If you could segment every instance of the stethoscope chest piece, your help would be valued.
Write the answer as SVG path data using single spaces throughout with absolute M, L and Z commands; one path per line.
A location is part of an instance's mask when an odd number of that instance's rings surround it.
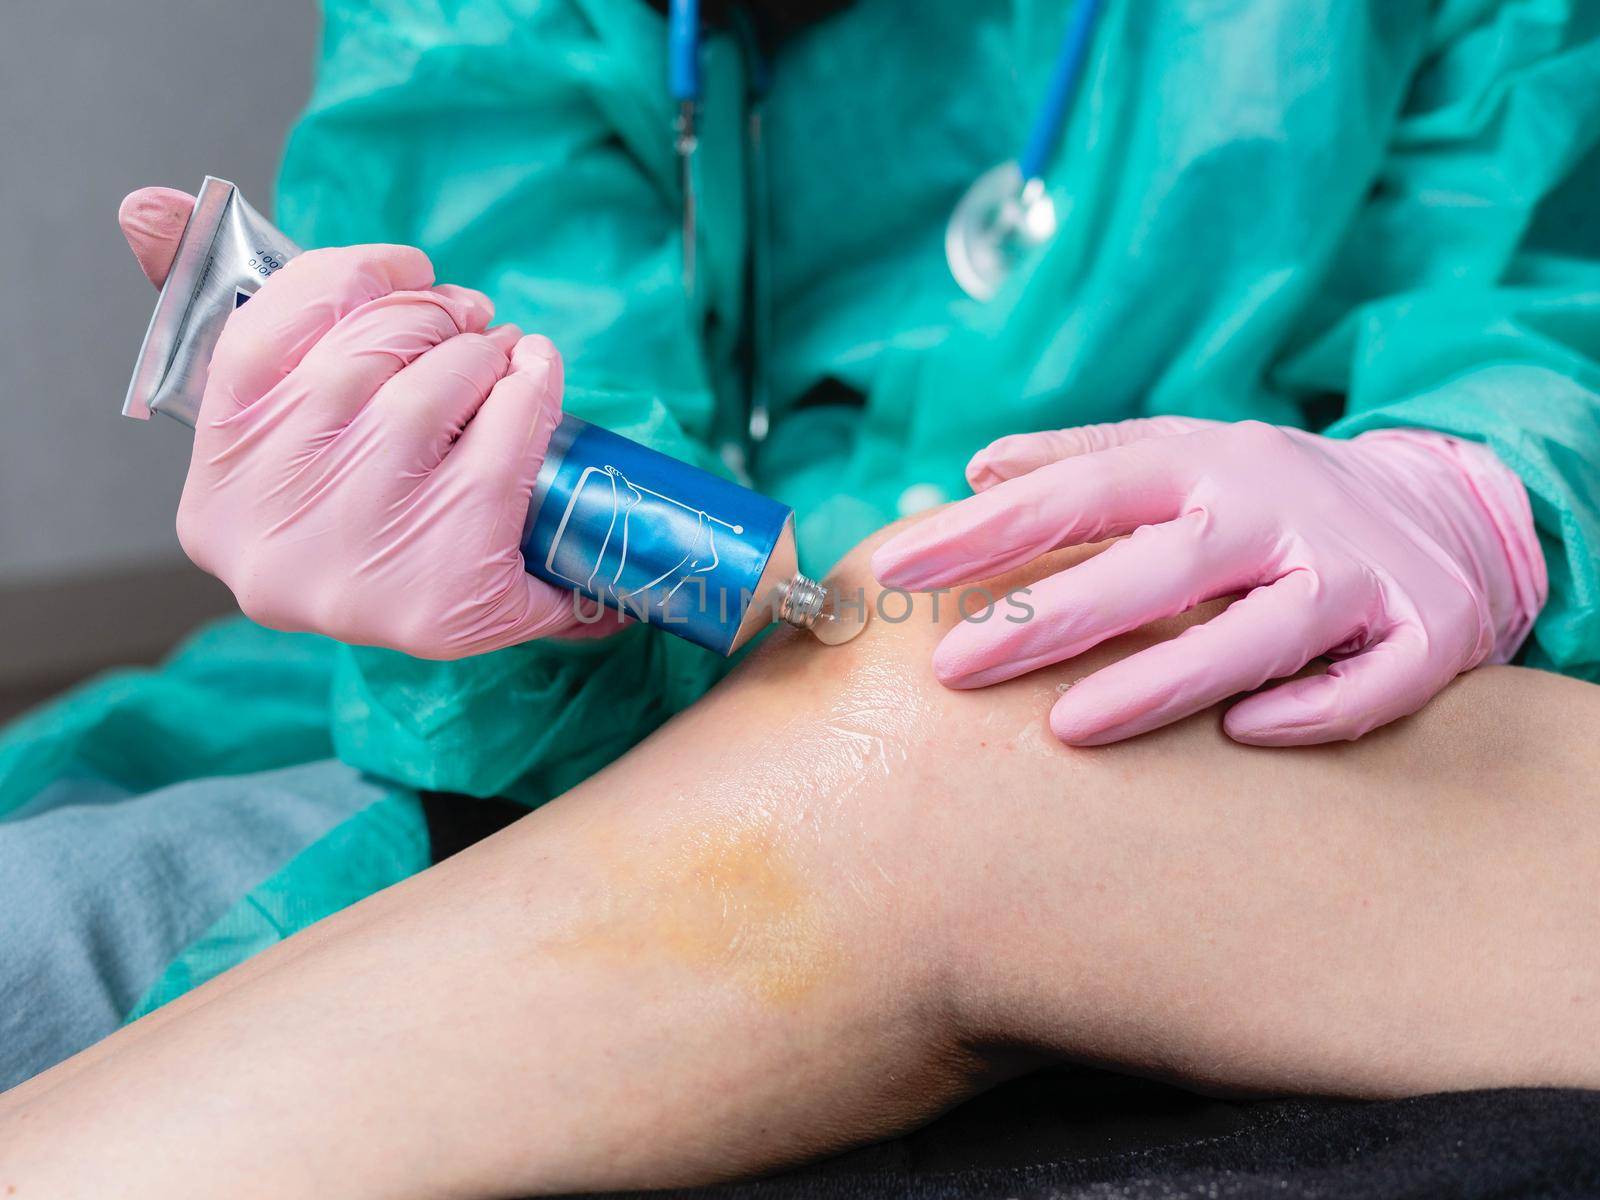
M 992 298 L 1009 275 L 1025 257 L 1054 236 L 1058 223 L 1054 203 L 1039 178 L 1024 181 L 1019 165 L 1012 160 L 998 165 L 977 178 L 957 204 L 947 225 L 945 243 L 948 264 L 957 283 L 972 298 L 984 303 Z

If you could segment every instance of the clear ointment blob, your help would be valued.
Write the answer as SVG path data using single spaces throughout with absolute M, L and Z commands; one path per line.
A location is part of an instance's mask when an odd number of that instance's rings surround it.
M 865 603 L 840 605 L 837 593 L 830 593 L 826 607 L 810 627 L 811 634 L 825 645 L 836 646 L 844 644 L 854 639 L 866 628 L 869 616 L 869 606 Z

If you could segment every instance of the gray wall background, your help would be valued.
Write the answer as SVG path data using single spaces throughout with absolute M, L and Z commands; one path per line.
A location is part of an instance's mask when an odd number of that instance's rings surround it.
M 187 461 L 188 435 L 167 421 L 138 426 L 117 414 L 154 297 L 127 250 L 114 220 L 120 198 L 135 187 L 154 183 L 193 190 L 207 172 L 233 179 L 264 210 L 286 129 L 306 99 L 318 26 L 314 0 L 51 0 L 35 4 L 7 3 L 0 39 L 0 257 L 7 283 L 0 291 L 0 409 L 6 417 L 0 443 L 0 617 L 39 623 L 32 637 L 57 636 L 48 611 L 52 586 L 101 579 L 111 588 L 119 574 L 173 578 L 183 560 L 173 529 L 173 514 Z M 17 674 L 29 647 L 0 643 L 0 682 Z M 122 621 L 137 620 L 139 611 L 123 609 Z

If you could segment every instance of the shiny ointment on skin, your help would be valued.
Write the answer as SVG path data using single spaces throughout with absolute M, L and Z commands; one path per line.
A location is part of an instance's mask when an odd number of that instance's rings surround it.
M 864 631 L 869 619 L 869 607 L 864 601 L 857 603 L 846 603 L 838 588 L 829 588 L 823 610 L 808 628 L 814 639 L 828 646 L 838 646 L 850 642 Z
M 817 654 L 807 632 L 779 631 L 757 652 L 766 669 L 736 673 L 708 699 L 675 719 L 675 744 L 701 747 L 692 755 L 675 754 L 659 763 L 660 793 L 651 801 L 673 815 L 647 839 L 621 845 L 599 830 L 608 884 L 597 914 L 546 944 L 549 953 L 606 967 L 655 962 L 670 970 L 687 970 L 769 1006 L 815 1002 L 818 992 L 862 970 L 847 931 L 837 928 L 841 887 L 853 898 L 891 906 L 898 884 L 875 849 L 882 833 L 866 827 L 859 814 L 872 811 L 871 790 L 883 787 L 928 729 L 920 683 L 898 667 L 892 645 L 875 647 L 870 637 L 836 653 Z M 731 715 L 761 723 L 766 732 L 759 758 L 731 761 L 714 751 Z M 794 695 L 829 695 L 820 718 L 814 704 L 789 705 Z M 842 623 L 854 637 L 865 625 L 846 605 Z M 819 864 L 830 864 L 826 886 L 815 877 Z M 824 844 L 848 837 L 848 854 Z M 847 878 L 839 879 L 840 861 L 852 864 Z
M 651 795 L 629 803 L 647 803 L 664 815 L 646 836 L 621 842 L 603 819 L 591 831 L 591 851 L 604 860 L 604 892 L 588 900 L 588 916 L 545 943 L 549 952 L 605 970 L 654 963 L 664 970 L 686 972 L 768 1007 L 820 1003 L 832 988 L 873 985 L 872 949 L 861 947 L 856 922 L 862 904 L 891 913 L 914 884 L 897 865 L 907 844 L 951 841 L 948 812 L 886 802 L 938 757 L 952 727 L 982 726 L 996 751 L 1038 757 L 1041 767 L 1069 773 L 1083 765 L 1044 728 L 1037 693 L 1053 692 L 1053 680 L 1026 680 L 1002 686 L 1035 696 L 1026 706 L 1009 705 L 937 686 L 926 663 L 928 645 L 958 617 L 954 605 L 916 596 L 905 620 L 860 620 L 878 606 L 864 554 L 855 554 L 826 582 L 835 597 L 866 597 L 865 606 L 837 606 L 861 637 L 819 654 L 808 632 L 779 629 L 740 668 L 702 701 L 673 719 L 671 738 L 651 739 L 633 753 L 650 761 Z M 760 728 L 759 750 L 733 758 L 721 751 L 731 726 Z

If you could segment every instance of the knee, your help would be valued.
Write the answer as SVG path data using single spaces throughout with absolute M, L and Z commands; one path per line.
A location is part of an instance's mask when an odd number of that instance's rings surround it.
M 888 524 L 856 544 L 829 573 L 826 580 L 834 602 L 845 616 L 865 616 L 874 644 L 891 644 L 908 656 L 908 665 L 915 664 L 918 652 L 926 659 L 940 635 L 963 620 L 987 620 L 1003 614 L 1026 614 L 1030 584 L 1098 553 L 1102 545 L 1073 547 L 1051 553 L 997 577 L 976 576 L 948 587 L 921 592 L 880 585 L 871 567 L 872 554 L 891 538 L 923 521 L 932 513 L 923 513 Z

